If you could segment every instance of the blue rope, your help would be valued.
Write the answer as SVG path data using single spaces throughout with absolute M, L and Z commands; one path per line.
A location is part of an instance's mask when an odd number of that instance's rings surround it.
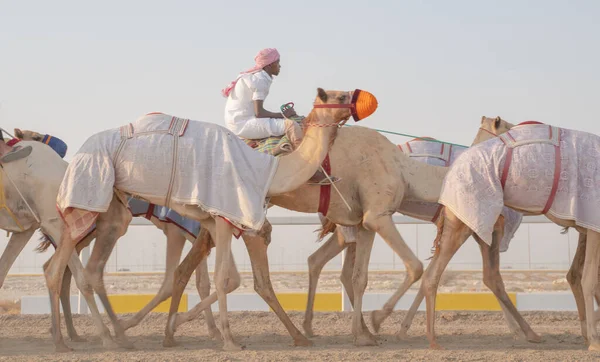
M 420 136 L 415 136 L 413 135 L 396 132 L 372 128 L 372 129 L 377 131 L 381 133 L 386 133 L 396 135 L 409 137 L 416 138 L 423 138 Z M 437 140 L 433 139 L 427 139 L 427 141 L 435 142 L 440 143 L 452 145 L 461 147 L 468 148 L 468 146 L 447 142 Z M 353 126 L 345 124 L 346 127 L 353 127 Z

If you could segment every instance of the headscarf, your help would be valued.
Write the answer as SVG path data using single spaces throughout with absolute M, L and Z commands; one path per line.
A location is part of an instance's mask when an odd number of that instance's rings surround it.
M 251 73 L 255 73 L 261 70 L 265 67 L 275 62 L 280 59 L 280 55 L 278 51 L 274 48 L 267 48 L 260 51 L 255 57 L 255 65 L 254 67 L 243 72 L 233 81 L 225 88 L 221 92 L 224 97 L 228 97 L 231 92 L 235 86 L 241 75 Z

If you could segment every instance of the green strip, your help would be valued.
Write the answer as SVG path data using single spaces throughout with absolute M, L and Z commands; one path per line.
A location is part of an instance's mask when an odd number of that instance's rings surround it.
M 421 136 L 417 136 L 401 133 L 389 131 L 379 129 L 371 128 L 381 133 L 386 133 L 396 135 L 409 137 L 416 138 L 421 138 Z M 452 145 L 462 147 L 468 148 L 468 146 L 447 142 L 431 139 L 427 139 L 427 141 L 435 142 Z M 347 124 L 344 126 L 348 127 L 352 127 L 354 126 L 348 125 Z

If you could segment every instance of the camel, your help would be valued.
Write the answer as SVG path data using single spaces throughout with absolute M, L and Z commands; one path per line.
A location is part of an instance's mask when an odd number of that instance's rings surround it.
M 133 216 L 146 216 L 150 214 L 150 222 L 164 233 L 167 238 L 167 253 L 165 267 L 165 275 L 161 286 L 156 296 L 145 306 L 132 317 L 121 322 L 125 330 L 136 326 L 143 320 L 145 316 L 170 296 L 173 282 L 173 272 L 179 261 L 186 240 L 193 243 L 198 235 L 188 229 L 184 229 L 172 219 L 178 220 L 177 215 L 169 215 L 167 210 L 160 210 L 170 217 L 159 218 L 156 213 L 145 212 L 150 208 L 154 209 L 156 205 L 151 205 L 141 200 L 130 198 L 129 203 L 132 208 L 132 212 L 138 212 Z M 61 294 L 61 301 L 69 338 L 73 341 L 84 341 L 77 335 L 72 321 L 69 294 L 70 296 L 71 273 L 69 268 L 65 272 Z M 8 271 L 29 239 L 21 237 L 12 239 L 0 259 L 0 288 Z M 210 294 L 210 282 L 208 278 L 208 263 L 204 260 L 198 267 L 196 274 L 196 288 L 202 300 Z M 49 141 L 56 140 L 56 138 L 33 131 L 14 128 L 14 134 L 17 139 L 28 141 L 46 142 L 57 151 Z M 211 338 L 220 339 L 221 334 L 216 326 L 212 310 L 207 309 L 205 315 L 208 333 Z M 77 244 L 77 254 L 91 243 L 96 236 L 94 232 Z M 44 252 L 52 243 L 47 238 L 37 249 Z M 66 147 L 59 143 L 58 151 L 66 151 Z M 66 154 L 60 152 L 61 159 Z M 56 191 L 60 185 L 56 184 Z
M 499 118 L 491 119 L 483 116 L 481 127 L 473 143 L 480 143 L 460 159 L 448 174 L 440 198 L 440 203 L 445 205 L 438 233 L 439 251 L 425 272 L 421 289 L 426 298 L 427 312 L 427 334 L 431 348 L 442 348 L 437 342 L 434 330 L 435 314 L 435 297 L 439 279 L 446 265 L 462 243 L 465 234 L 474 232 L 479 236 L 482 250 L 494 250 L 497 246 L 498 236 L 502 231 L 497 226 L 504 221 L 495 214 L 499 205 L 503 204 L 527 215 L 543 214 L 554 223 L 564 227 L 574 227 L 580 234 L 578 249 L 569 274 L 575 274 L 583 260 L 583 269 L 580 287 L 573 277 L 568 277 L 577 302 L 582 328 L 582 333 L 589 343 L 589 350 L 600 350 L 600 344 L 595 326 L 593 301 L 598 285 L 598 266 L 600 259 L 600 237 L 593 213 L 584 203 L 593 197 L 593 187 L 583 189 L 569 184 L 569 175 L 575 173 L 575 178 L 583 180 L 585 185 L 593 185 L 598 179 L 592 159 L 600 140 L 592 134 L 553 127 L 535 122 L 528 122 L 515 126 Z M 468 203 L 474 212 L 479 212 L 480 219 L 476 220 L 466 211 L 462 202 Z M 505 288 L 499 273 L 490 280 L 499 289 Z M 523 186 L 527 189 L 527 198 L 520 195 Z M 485 167 L 478 161 L 483 158 L 489 160 Z M 481 198 L 480 187 L 485 188 L 485 198 Z M 451 195 L 452 193 L 463 197 L 463 202 Z M 569 211 L 564 210 L 565 202 L 569 204 Z M 513 153 L 518 156 L 513 163 Z M 536 188 L 531 180 L 537 180 Z M 525 172 L 528 177 L 519 177 Z M 547 170 L 554 167 L 553 173 Z
M 234 139 L 224 127 L 202 122 L 185 120 L 161 114 L 150 114 L 127 126 L 102 132 L 89 138 L 69 166 L 57 198 L 58 206 L 66 223 L 60 244 L 44 272 L 50 293 L 53 316 L 52 324 L 56 351 L 69 351 L 61 336 L 58 303 L 58 294 L 67 260 L 83 231 L 95 222 L 98 235 L 86 270 L 92 270 L 90 278 L 92 286 L 100 298 L 115 330 L 116 338 L 121 345 L 131 346 L 110 305 L 102 282 L 103 260 L 109 255 L 116 240 L 125 232 L 131 218 L 124 206 L 126 195 L 137 196 L 153 204 L 169 207 L 182 216 L 200 221 L 204 227 L 188 255 L 201 251 L 206 256 L 209 250 L 209 235 L 214 241 L 216 252 L 216 291 L 204 300 L 209 305 L 218 299 L 223 340 L 225 350 L 237 350 L 241 348 L 234 340 L 228 323 L 226 294 L 239 286 L 239 277 L 231 251 L 231 238 L 235 231 L 243 228 L 252 231 L 260 230 L 264 223 L 264 213 L 260 216 L 261 203 L 259 199 L 285 193 L 299 187 L 312 177 L 325 157 L 338 125 L 353 116 L 357 121 L 370 115 L 376 108 L 375 98 L 367 92 L 357 90 L 353 92 L 327 91 L 319 88 L 313 109 L 305 121 L 306 133 L 300 146 L 292 153 L 278 159 L 252 151 L 240 139 Z M 183 172 L 199 172 L 199 177 L 218 177 L 202 168 L 173 172 L 182 157 L 196 157 L 195 153 L 179 154 L 179 144 L 214 148 L 213 144 L 197 145 L 197 138 L 190 138 L 189 133 L 210 135 L 224 146 L 223 150 L 212 150 L 212 156 L 203 152 L 197 162 L 214 162 L 215 157 L 225 157 L 227 152 L 242 153 L 239 160 L 230 159 L 245 170 L 243 191 L 217 189 L 217 195 L 221 198 L 206 210 L 199 199 L 193 199 L 185 188 L 174 189 L 173 185 L 188 180 L 177 177 Z M 139 142 L 134 131 L 140 127 L 145 133 L 174 144 L 170 178 L 158 178 L 162 171 L 154 161 L 145 170 L 136 162 L 127 161 L 129 147 L 141 147 L 146 138 Z M 107 182 L 97 183 L 103 173 L 97 173 L 85 180 L 80 176 L 88 171 L 104 172 L 100 170 L 90 170 L 85 164 L 90 158 L 107 172 Z M 75 201 L 91 191 L 82 182 L 94 182 L 95 198 L 92 205 L 81 205 Z M 148 147 L 143 154 L 147 157 L 163 158 L 167 150 Z M 166 181 L 169 186 L 165 196 L 153 194 L 155 187 L 151 183 Z M 238 197 L 239 205 L 218 205 L 219 200 Z M 148 170 L 158 177 L 154 179 L 136 178 L 137 173 Z M 232 185 L 240 179 L 227 180 L 219 177 L 220 186 Z M 116 165 L 112 159 L 115 153 L 125 163 Z M 135 173 L 129 174 L 120 168 L 135 166 Z M 94 315 L 97 325 L 106 328 L 101 320 Z M 253 180 L 258 183 L 252 190 L 247 183 Z M 169 126 L 155 134 L 153 129 L 162 129 L 163 125 Z M 106 232 L 105 225 L 111 225 L 110 233 Z M 260 182 L 266 183 L 261 192 Z M 177 194 L 182 190 L 188 194 Z M 191 201 L 177 201 L 185 198 Z M 118 139 L 117 144 L 110 143 Z
M 335 229 L 333 236 L 308 258 L 309 272 L 309 287 L 308 300 L 303 325 L 305 332 L 309 337 L 313 335 L 312 325 L 314 300 L 319 276 L 324 265 L 344 249 L 348 248 L 346 258 L 351 258 L 355 253 L 355 242 L 349 243 L 345 242 L 343 232 L 336 226 L 326 226 L 325 229 Z M 412 159 L 434 165 L 449 167 L 454 161 L 466 148 L 439 142 L 428 137 L 422 137 L 398 146 L 398 148 Z M 442 206 L 436 203 L 411 202 L 404 201 L 397 212 L 422 220 L 435 223 L 437 219 Z M 394 307 L 401 297 L 396 292 L 385 304 L 383 309 L 371 312 L 371 319 L 374 330 L 378 332 L 383 322 L 392 312 Z M 520 223 L 522 215 L 506 207 L 503 211 L 510 221 L 506 223 L 506 234 L 502 244 L 502 252 L 506 251 L 509 243 Z M 517 336 L 522 337 L 528 334 L 527 330 L 521 331 L 509 311 L 500 303 L 510 329 Z M 343 263 L 342 281 L 352 270 L 348 267 L 353 262 Z M 399 337 L 405 337 L 406 331 L 399 332 Z M 351 301 L 355 298 L 352 294 L 348 294 Z M 535 341 L 535 337 L 531 334 L 531 339 Z

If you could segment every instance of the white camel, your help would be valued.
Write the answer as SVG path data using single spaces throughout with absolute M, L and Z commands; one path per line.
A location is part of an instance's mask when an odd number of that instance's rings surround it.
M 439 279 L 445 267 L 462 242 L 465 234 L 476 233 L 481 239 L 481 249 L 492 250 L 497 248 L 503 218 L 499 218 L 499 210 L 505 205 L 528 215 L 544 214 L 553 222 L 564 227 L 573 227 L 586 238 L 580 237 L 580 246 L 585 243 L 585 254 L 581 284 L 582 297 L 585 308 L 584 321 L 586 328 L 582 330 L 589 343 L 589 350 L 600 350 L 600 343 L 595 326 L 593 301 L 598 284 L 598 268 L 600 260 L 600 219 L 595 202 L 600 198 L 597 186 L 600 182 L 600 170 L 597 166 L 597 159 L 600 154 L 600 137 L 592 134 L 531 122 L 515 126 L 498 119 L 483 119 L 476 141 L 483 141 L 463 154 L 447 174 L 439 202 L 445 206 L 439 233 L 439 252 L 427 269 L 421 287 L 426 298 L 427 312 L 427 333 L 431 348 L 441 348 L 436 340 L 434 331 L 435 313 L 435 296 Z M 500 289 L 505 288 L 499 276 L 493 280 Z M 576 300 L 580 297 L 575 293 Z

